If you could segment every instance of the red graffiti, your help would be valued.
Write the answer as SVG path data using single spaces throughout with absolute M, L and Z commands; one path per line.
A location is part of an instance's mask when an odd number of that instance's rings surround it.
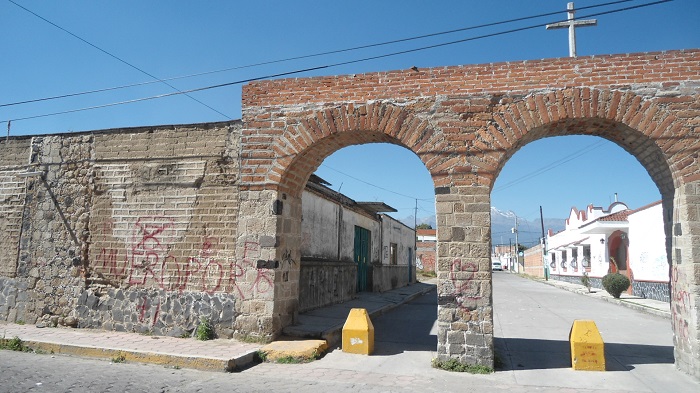
M 273 281 L 269 274 L 269 269 L 261 268 L 257 268 L 256 263 L 259 256 L 259 244 L 256 242 L 245 242 L 242 263 L 233 262 L 230 267 L 229 286 L 236 291 L 243 300 L 256 294 L 260 294 L 268 292 L 273 286 Z M 255 270 L 255 278 L 252 283 L 247 283 L 239 279 L 245 276 L 247 271 Z
M 463 261 L 458 258 L 452 262 L 449 275 L 453 290 L 452 294 L 455 298 L 458 308 L 468 310 L 474 309 L 474 302 L 482 299 L 480 281 L 475 279 L 479 269 L 478 265 L 472 262 Z
M 154 216 L 145 216 L 140 218 L 133 224 L 126 246 L 123 250 L 104 247 L 96 257 L 96 267 L 105 277 L 125 281 L 130 285 L 139 286 L 151 285 L 163 289 L 181 292 L 193 290 L 209 293 L 222 292 L 233 292 L 243 299 L 251 298 L 268 292 L 274 287 L 274 280 L 269 268 L 257 268 L 257 262 L 260 258 L 260 245 L 256 242 L 245 242 L 241 259 L 233 260 L 221 255 L 219 238 L 207 235 L 203 236 L 196 256 L 180 257 L 174 256 L 172 251 L 178 238 L 174 220 L 168 217 Z M 105 232 L 114 229 L 112 223 L 106 223 L 103 228 Z M 115 242 L 112 238 L 107 239 L 107 233 L 101 235 L 105 243 Z
M 145 285 L 149 276 L 162 288 L 165 269 L 165 260 L 168 250 L 162 244 L 170 238 L 174 238 L 173 228 L 174 224 L 173 220 L 166 217 L 152 216 L 139 218 L 136 222 L 134 230 L 132 234 L 130 251 L 129 255 L 130 263 L 130 273 L 128 283 L 134 285 Z
M 143 323 L 147 318 L 147 311 L 151 311 L 149 318 L 151 320 L 150 325 L 154 326 L 158 319 L 159 314 L 160 310 L 160 300 L 155 304 L 155 310 L 152 310 L 154 307 L 150 302 L 148 297 L 144 296 L 141 301 L 137 308 L 139 315 L 138 320 Z
M 123 277 L 127 269 L 128 264 L 126 259 L 120 262 L 118 259 L 118 250 L 112 249 L 102 248 L 96 262 L 96 266 L 101 267 L 107 273 L 112 276 L 117 277 Z

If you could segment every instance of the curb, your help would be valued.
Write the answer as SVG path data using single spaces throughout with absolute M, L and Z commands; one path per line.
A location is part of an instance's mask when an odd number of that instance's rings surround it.
M 534 281 L 540 282 L 560 289 L 605 301 L 609 303 L 615 304 L 641 312 L 669 319 L 671 319 L 671 314 L 672 313 L 635 303 L 631 301 L 623 299 L 617 299 L 606 296 L 591 296 L 583 289 L 557 285 L 555 282 L 545 281 L 536 278 Z
M 27 347 L 37 352 L 95 358 L 129 361 L 161 365 L 166 367 L 195 369 L 205 371 L 231 372 L 248 367 L 255 362 L 256 351 L 250 351 L 230 359 L 222 359 L 153 352 L 146 352 L 118 349 L 103 348 L 33 341 L 23 341 Z

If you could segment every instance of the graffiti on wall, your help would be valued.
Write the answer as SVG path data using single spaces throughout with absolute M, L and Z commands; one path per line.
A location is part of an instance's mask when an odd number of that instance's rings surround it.
M 452 292 L 448 294 L 454 297 L 457 307 L 464 310 L 473 310 L 475 307 L 474 303 L 482 298 L 480 281 L 477 279 L 476 275 L 479 269 L 478 264 L 457 258 L 453 260 L 450 268 L 449 277 L 450 286 Z
M 272 269 L 258 266 L 260 254 L 260 246 L 258 242 L 248 241 L 244 244 L 242 258 L 238 259 L 227 254 L 221 250 L 219 238 L 211 236 L 202 236 L 200 243 L 193 256 L 174 256 L 173 251 L 179 239 L 175 232 L 175 224 L 173 218 L 160 216 L 144 216 L 139 218 L 131 225 L 126 243 L 121 247 L 110 247 L 109 237 L 113 234 L 114 224 L 108 221 L 102 225 L 102 232 L 98 237 L 104 245 L 96 256 L 95 267 L 98 274 L 117 287 L 121 283 L 138 287 L 152 287 L 172 291 L 199 291 L 208 293 L 223 292 L 236 293 L 241 299 L 248 299 L 270 291 L 274 283 Z M 287 250 L 283 257 L 283 263 L 289 266 L 296 265 L 296 261 L 291 257 L 291 251 Z
M 679 283 L 688 283 L 682 271 L 678 269 L 678 265 L 674 265 L 671 270 L 671 303 L 672 325 L 676 338 L 677 344 L 682 348 L 690 349 L 690 343 L 691 339 L 690 334 L 688 320 L 691 311 L 691 307 L 690 303 L 691 299 L 689 291 L 679 287 Z

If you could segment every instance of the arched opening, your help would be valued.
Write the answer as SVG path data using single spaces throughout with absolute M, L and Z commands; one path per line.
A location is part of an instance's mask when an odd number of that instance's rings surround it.
M 426 167 L 415 154 L 401 146 L 385 143 L 370 143 L 340 148 L 323 161 L 309 178 L 301 197 L 301 227 L 299 311 L 304 312 L 320 307 L 350 300 L 360 292 L 384 292 L 415 282 L 421 270 L 416 264 L 417 259 L 415 225 L 426 220 L 434 227 L 434 203 L 432 181 Z M 423 216 L 418 219 L 419 210 Z
M 669 258 L 667 251 L 670 224 L 661 204 L 664 189 L 673 189 L 672 177 L 650 176 L 655 171 L 664 172 L 657 164 L 647 169 L 650 162 L 638 156 L 640 150 L 625 151 L 618 141 L 634 138 L 644 145 L 644 138 L 626 126 L 599 119 L 585 119 L 574 125 L 568 123 L 563 131 L 550 124 L 533 130 L 522 140 L 527 142 L 509 156 L 492 188 L 492 253 L 500 259 L 506 253 L 506 263 L 512 259 L 500 238 L 504 229 L 497 226 L 504 211 L 508 213 L 510 228 L 519 228 L 519 241 L 511 231 L 505 234 L 506 242 L 526 244 L 512 271 L 548 279 L 573 290 L 577 287 L 585 293 L 584 277 L 592 284 L 594 293 L 603 291 L 600 281 L 610 271 L 618 271 L 634 281 L 639 269 L 639 282 L 629 287 L 628 293 L 639 297 L 657 295 L 659 304 L 663 305 L 669 301 Z M 548 348 L 557 353 L 558 346 L 566 341 L 566 334 L 557 336 L 556 329 L 551 330 L 558 322 L 536 313 L 544 303 L 518 301 L 509 297 L 519 284 L 511 282 L 515 276 L 496 272 L 492 276 L 494 291 L 494 331 L 496 355 L 514 369 L 570 367 L 564 352 L 558 364 L 526 363 L 518 356 Z M 665 323 L 649 325 L 650 331 L 631 340 L 621 334 L 615 318 L 611 318 L 604 309 L 589 309 L 582 296 L 561 291 L 561 295 L 548 292 L 548 304 L 560 318 L 571 318 L 567 327 L 560 323 L 559 329 L 569 329 L 574 319 L 593 319 L 608 336 L 606 342 L 633 344 L 648 357 L 657 352 L 662 358 L 661 363 L 672 362 L 673 336 Z M 512 304 L 515 300 L 522 311 L 532 308 L 533 319 L 520 321 L 517 329 L 503 322 L 503 313 L 513 313 Z M 664 206 L 673 205 L 673 192 L 665 194 Z M 655 150 L 651 149 L 644 155 L 653 155 Z

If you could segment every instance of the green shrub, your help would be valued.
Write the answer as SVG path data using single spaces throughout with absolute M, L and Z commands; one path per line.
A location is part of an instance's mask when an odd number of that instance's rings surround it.
M 625 276 L 619 273 L 609 273 L 604 276 L 602 280 L 602 284 L 604 289 L 611 295 L 615 298 L 619 298 L 622 292 L 626 291 L 630 285 L 630 280 Z
M 24 343 L 19 337 L 16 336 L 11 339 L 6 339 L 3 337 L 0 341 L 0 349 L 10 350 L 13 351 L 28 352 L 32 351 Z
M 199 324 L 196 329 L 195 336 L 198 340 L 206 341 L 207 340 L 211 340 L 215 338 L 214 330 L 210 323 L 208 319 L 204 317 L 202 317 Z

